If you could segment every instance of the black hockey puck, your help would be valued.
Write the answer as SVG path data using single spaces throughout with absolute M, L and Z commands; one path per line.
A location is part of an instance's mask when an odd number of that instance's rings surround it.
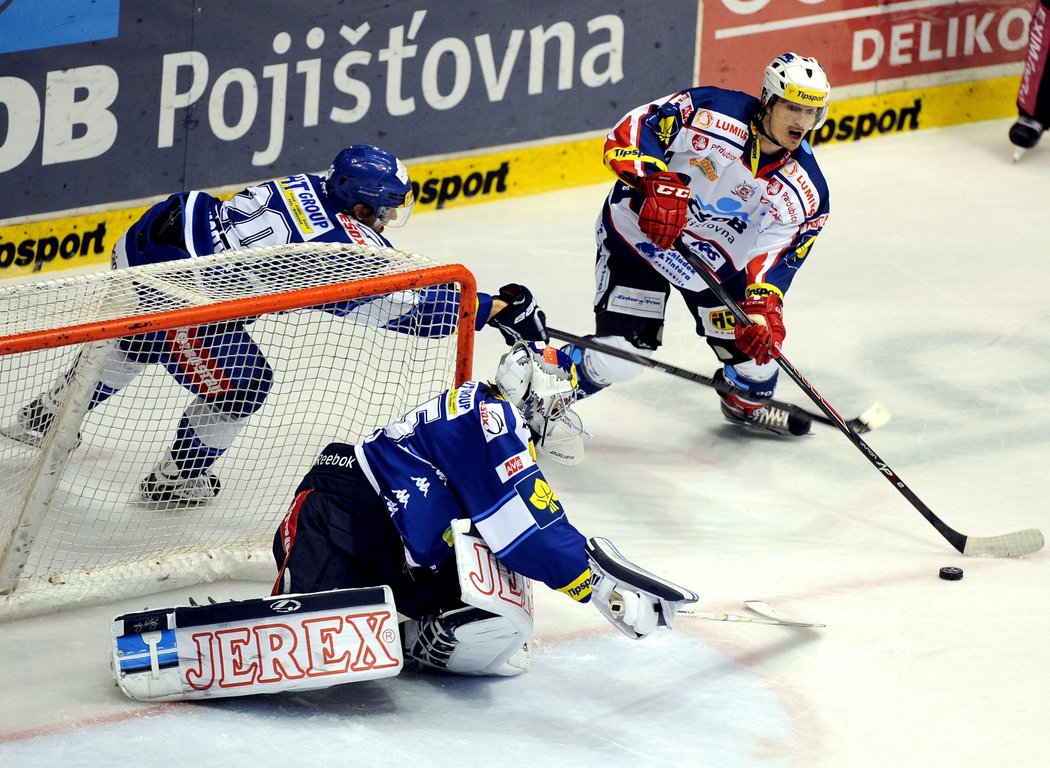
M 947 567 L 941 567 L 939 571 L 939 577 L 944 580 L 954 581 L 961 580 L 963 577 L 964 573 L 962 569 L 957 567 L 945 566 Z

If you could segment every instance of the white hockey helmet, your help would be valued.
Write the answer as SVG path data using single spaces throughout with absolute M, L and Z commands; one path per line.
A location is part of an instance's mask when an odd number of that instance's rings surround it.
M 573 425 L 572 432 L 582 436 L 582 423 L 570 409 L 576 398 L 578 382 L 575 366 L 567 354 L 553 347 L 518 340 L 502 358 L 496 372 L 493 383 L 506 400 L 518 409 L 534 434 L 537 447 L 542 448 L 552 432 L 552 426 L 563 420 Z M 565 459 L 545 451 L 555 459 Z
M 774 97 L 794 103 L 818 108 L 817 120 L 812 130 L 819 129 L 827 119 L 830 94 L 830 87 L 825 73 L 816 59 L 811 57 L 803 57 L 791 52 L 778 55 L 765 69 L 760 99 L 763 109 L 767 111 L 772 107 Z

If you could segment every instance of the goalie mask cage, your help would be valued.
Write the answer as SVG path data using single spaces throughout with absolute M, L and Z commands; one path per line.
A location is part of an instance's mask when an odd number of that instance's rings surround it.
M 52 612 L 74 604 L 101 603 L 227 578 L 271 581 L 276 572 L 271 552 L 272 537 L 300 480 L 328 441 L 352 442 L 395 420 L 422 401 L 470 377 L 476 297 L 475 279 L 464 266 L 439 264 L 422 256 L 366 246 L 306 244 L 249 250 L 0 288 L 0 426 L 17 425 L 20 410 L 72 370 L 49 431 L 37 446 L 0 435 L 0 620 Z M 204 335 L 231 322 L 246 329 L 273 371 L 268 395 L 211 470 L 222 480 L 219 495 L 198 507 L 143 502 L 137 486 L 167 452 L 184 409 L 196 398 L 160 365 L 148 365 L 120 392 L 89 410 L 96 382 L 106 380 L 119 339 L 145 333 L 191 328 Z M 399 316 L 397 331 L 383 328 Z

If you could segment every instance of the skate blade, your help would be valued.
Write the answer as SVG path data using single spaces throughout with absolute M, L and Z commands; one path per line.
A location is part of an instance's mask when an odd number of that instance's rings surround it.
M 18 423 L 0 427 L 0 434 L 12 440 L 34 447 L 39 447 L 42 442 L 42 436 L 38 432 L 27 430 Z

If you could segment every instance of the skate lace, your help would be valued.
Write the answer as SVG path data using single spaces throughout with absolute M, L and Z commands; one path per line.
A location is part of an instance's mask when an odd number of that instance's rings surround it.
M 776 408 L 767 406 L 751 412 L 744 417 L 750 421 L 761 426 L 772 427 L 787 430 L 789 423 L 789 415 L 786 411 Z

